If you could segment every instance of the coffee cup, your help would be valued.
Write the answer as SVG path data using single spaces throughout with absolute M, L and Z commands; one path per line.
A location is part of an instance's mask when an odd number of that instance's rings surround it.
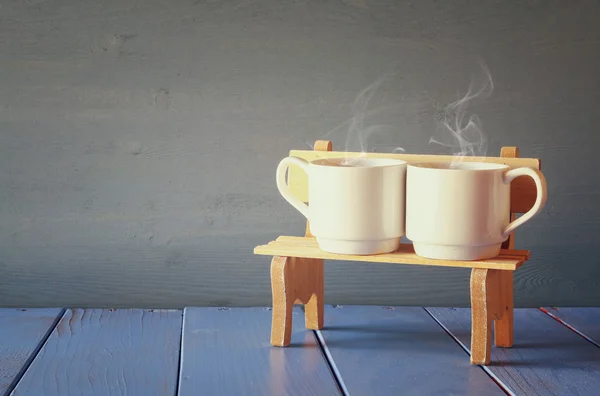
M 540 212 L 546 203 L 547 193 L 545 177 L 539 170 L 527 167 L 511 168 L 507 165 L 495 163 L 463 161 L 465 162 L 454 162 L 412 163 L 407 166 L 406 199 L 406 237 L 412 242 L 417 255 L 431 259 L 476 260 L 491 258 L 498 255 L 502 244 L 512 232 Z M 536 200 L 531 209 L 510 223 L 510 182 L 518 176 L 528 176 L 534 180 L 537 192 Z
M 276 177 L 277 187 L 283 197 L 310 221 L 310 231 L 315 237 L 320 248 L 324 251 L 341 254 L 366 255 L 388 253 L 397 250 L 405 230 L 405 198 L 406 162 L 401 160 L 380 158 L 328 158 L 309 161 L 296 157 L 286 157 L 277 166 Z M 285 178 L 286 171 L 291 164 L 298 165 L 308 176 L 308 205 L 292 194 Z

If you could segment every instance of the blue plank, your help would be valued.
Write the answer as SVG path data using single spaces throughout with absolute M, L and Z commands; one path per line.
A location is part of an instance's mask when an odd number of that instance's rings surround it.
M 304 328 L 304 315 L 297 306 L 293 311 L 292 344 L 284 348 L 270 346 L 271 311 L 266 308 L 185 308 L 179 388 L 179 395 L 190 396 L 201 395 L 331 395 L 340 394 L 339 389 L 323 355 L 313 332 Z
M 504 395 L 502 389 L 479 367 L 470 364 L 468 355 L 423 308 L 418 307 L 326 306 L 325 327 L 320 332 L 327 352 L 331 357 L 335 369 L 341 378 L 342 386 L 352 395 L 467 395 Z
M 67 311 L 15 389 L 14 395 L 113 395 L 128 394 L 151 395 L 175 395 L 176 388 L 182 321 L 182 311 L 173 310 L 109 309 L 76 309 Z
M 0 309 L 0 395 L 10 390 L 14 381 L 18 380 L 22 370 L 33 358 L 62 314 L 63 310 L 59 308 L 19 309 L 6 308 L 8 309 Z
M 587 307 L 583 308 L 573 307 L 562 308 L 550 307 L 543 307 L 543 311 L 572 329 L 591 342 L 600 347 L 600 308 L 594 307 Z
M 561 395 L 596 395 L 600 386 L 600 348 L 598 348 L 538 309 L 515 309 L 515 323 L 514 346 L 510 348 L 492 347 L 491 363 L 485 368 L 494 376 L 513 394 L 536 395 L 556 394 Z M 471 318 L 470 308 L 427 308 L 466 348 L 470 350 Z

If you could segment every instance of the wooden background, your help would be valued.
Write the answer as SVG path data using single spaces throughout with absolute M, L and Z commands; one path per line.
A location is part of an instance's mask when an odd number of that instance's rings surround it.
M 270 305 L 268 258 L 253 255 L 252 248 L 281 234 L 302 235 L 304 218 L 279 196 L 274 181 L 276 164 L 292 149 L 308 148 L 315 139 L 330 138 L 338 149 L 361 147 L 348 123 L 359 109 L 367 112 L 362 131 L 379 131 L 366 142 L 366 150 L 390 151 L 399 146 L 409 153 L 451 153 L 453 149 L 429 143 L 443 107 L 465 94 L 471 79 L 481 75 L 477 59 L 484 59 L 494 81 L 493 94 L 470 107 L 479 117 L 488 140 L 487 155 L 497 155 L 502 145 L 517 145 L 522 156 L 539 157 L 550 188 L 545 211 L 517 231 L 517 247 L 532 249 L 532 260 L 515 275 L 516 306 L 600 305 L 600 260 L 596 246 L 600 228 L 600 158 L 598 154 L 600 115 L 600 2 L 585 1 L 427 1 L 155 0 L 140 1 L 0 0 L 0 306 L 179 307 L 197 305 Z M 468 270 L 334 262 L 326 264 L 326 304 L 378 304 L 458 306 L 468 305 Z M 366 107 L 359 94 L 386 75 Z

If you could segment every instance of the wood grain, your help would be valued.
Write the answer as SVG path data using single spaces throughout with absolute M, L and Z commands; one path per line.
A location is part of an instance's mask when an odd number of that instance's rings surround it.
M 322 158 L 357 157 L 359 156 L 367 158 L 389 158 L 400 159 L 409 162 L 445 162 L 454 160 L 452 156 L 438 155 L 412 154 L 378 153 L 366 152 L 368 153 L 336 151 L 322 152 L 324 151 L 290 150 L 290 156 L 300 157 L 309 161 Z M 511 212 L 520 213 L 525 213 L 531 208 L 535 201 L 537 192 L 535 184 L 530 177 L 521 177 L 514 180 L 511 184 Z M 308 202 L 308 181 L 306 173 L 297 166 L 293 165 L 289 167 L 288 179 L 288 183 L 293 194 L 304 202 Z M 465 157 L 464 161 L 489 162 L 505 164 L 512 168 L 523 167 L 531 167 L 536 169 L 540 169 L 540 160 L 536 158 L 517 158 L 493 156 L 487 157 Z
M 183 308 L 185 304 L 221 306 L 265 306 L 271 304 L 269 272 L 270 257 L 252 254 L 254 247 L 280 235 L 281 229 L 274 233 L 199 239 L 196 246 L 180 245 L 161 247 L 136 248 L 130 247 L 90 247 L 66 248 L 47 246 L 32 248 L 8 248 L 0 251 L 6 260 L 0 266 L 4 271 L 0 281 L 0 304 L 7 307 L 32 306 L 44 307 L 52 302 L 59 306 L 68 306 L 75 301 L 85 307 L 100 307 Z M 327 303 L 335 304 L 398 305 L 468 307 L 470 302 L 468 290 L 470 270 L 461 268 L 363 263 L 344 260 L 326 260 L 325 277 Z M 600 266 L 592 266 L 597 250 L 597 244 L 581 244 L 578 249 L 565 248 L 565 245 L 547 246 L 538 233 L 525 229 L 518 236 L 517 247 L 531 247 L 531 259 L 514 274 L 515 307 L 538 307 L 545 304 L 558 306 L 562 303 L 572 306 L 597 304 L 595 283 L 600 275 Z M 566 271 L 565 262 L 589 264 L 589 271 Z M 300 219 L 291 231 L 303 233 L 305 220 Z M 238 284 L 230 282 L 233 273 L 249 281 Z M 436 285 L 425 294 L 421 293 L 425 281 Z M 62 291 L 46 287 L 50 282 Z
M 468 395 L 503 395 L 504 393 L 487 374 L 477 366 L 470 365 L 468 356 L 456 343 L 431 317 L 423 308 L 417 307 L 339 306 L 335 308 L 326 305 L 325 326 L 320 332 L 326 347 L 349 395 L 432 395 L 443 394 Z
M 313 331 L 304 329 L 301 309 L 293 308 L 294 324 L 292 334 L 292 344 L 287 348 L 272 347 L 269 342 L 269 334 L 271 319 L 271 311 L 265 308 L 186 308 L 184 314 L 184 324 L 179 389 L 179 396 L 192 396 L 200 394 L 215 395 L 330 395 L 340 394 L 326 361 L 321 352 Z
M 64 311 L 58 308 L 18 309 L 0 309 L 0 394 L 8 393 L 15 384 L 19 377 L 31 362 Z
M 311 149 L 316 139 L 332 139 L 335 150 L 361 150 L 352 122 L 363 119 L 364 132 L 376 131 L 363 142 L 366 151 L 390 152 L 400 145 L 408 153 L 451 154 L 458 149 L 428 143 L 446 106 L 465 94 L 472 79 L 479 79 L 476 56 L 486 61 L 496 85 L 492 95 L 468 107 L 468 113 L 479 117 L 488 143 L 486 155 L 497 155 L 503 145 L 517 145 L 523 157 L 539 157 L 548 182 L 549 198 L 544 211 L 518 230 L 517 246 L 532 249 L 532 259 L 515 274 L 515 303 L 521 306 L 596 306 L 600 298 L 597 237 L 600 226 L 600 175 L 598 98 L 600 94 L 600 39 L 597 34 L 599 2 L 520 2 L 360 1 L 282 2 L 277 0 L 185 1 L 172 6 L 163 0 L 127 1 L 37 1 L 3 2 L 0 20 L 0 203 L 0 305 L 10 307 L 182 307 L 192 305 L 269 305 L 268 258 L 251 254 L 254 247 L 279 235 L 304 235 L 305 219 L 279 196 L 274 180 L 276 164 L 293 149 Z M 328 303 L 468 305 L 468 275 L 463 270 L 408 266 L 377 266 L 331 260 L 325 270 Z M 393 71 L 363 109 L 358 95 L 389 70 Z M 454 146 L 450 133 L 439 138 Z
M 377 263 L 425 265 L 445 267 L 476 268 L 506 270 L 515 270 L 524 264 L 529 256 L 529 252 L 525 250 L 502 250 L 499 256 L 493 259 L 468 261 L 436 260 L 427 259 L 416 255 L 411 244 L 401 244 L 399 249 L 392 253 L 373 255 L 345 255 L 326 252 L 320 249 L 315 238 L 284 236 L 280 236 L 274 241 L 255 247 L 254 253 L 261 255 L 299 257 L 321 259 L 359 261 Z
M 127 310 L 95 309 L 91 310 L 69 309 L 65 314 L 15 389 L 14 395 L 28 395 L 32 394 L 59 395 L 73 394 L 98 395 L 144 394 L 149 395 L 174 395 L 176 391 L 182 321 L 182 312 L 178 310 L 143 310 L 137 309 Z
M 593 345 L 569 329 L 538 309 L 515 309 L 514 317 L 515 331 L 513 348 L 502 348 L 492 347 L 491 363 L 485 369 L 492 374 L 508 389 L 515 394 L 534 395 L 580 395 L 595 394 L 600 384 L 600 348 Z M 442 325 L 468 349 L 470 348 L 470 336 L 471 314 L 469 308 L 426 308 Z
M 586 338 L 600 347 L 600 307 L 544 307 L 542 310 L 556 319 L 562 322 Z

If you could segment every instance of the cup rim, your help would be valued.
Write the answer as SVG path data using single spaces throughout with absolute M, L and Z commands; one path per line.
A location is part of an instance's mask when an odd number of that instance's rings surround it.
M 392 158 L 362 157 L 330 157 L 326 158 L 321 158 L 310 161 L 310 165 L 321 167 L 330 167 L 342 169 L 367 169 L 378 168 L 393 167 L 401 165 L 406 165 L 409 163 L 404 160 Z M 340 166 L 341 160 L 348 160 L 346 159 L 360 161 L 367 164 L 359 166 Z
M 434 171 L 447 172 L 491 172 L 505 170 L 509 168 L 507 164 L 493 162 L 473 161 L 463 161 L 441 160 L 439 161 L 426 161 L 409 163 L 407 167 Z M 452 167 L 453 163 L 457 167 Z

